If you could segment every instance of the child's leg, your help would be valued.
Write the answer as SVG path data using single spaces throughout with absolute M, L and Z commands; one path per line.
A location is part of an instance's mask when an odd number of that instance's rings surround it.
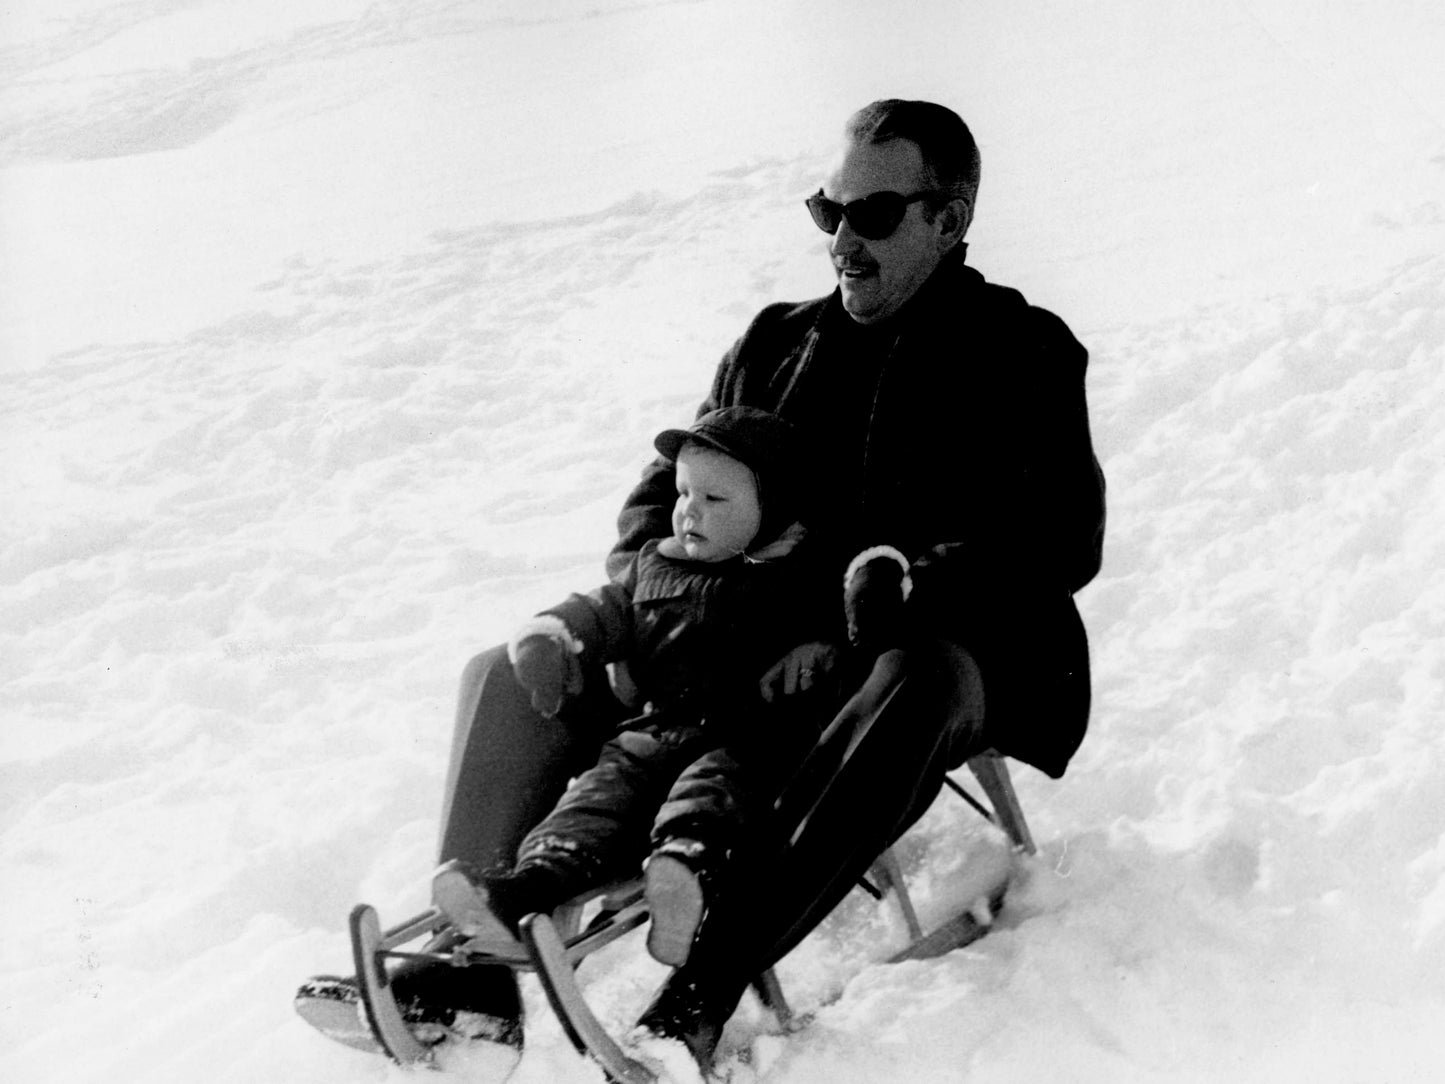
M 578 777 L 549 814 L 524 839 L 518 849 L 518 867 L 542 863 L 568 872 L 571 879 L 588 887 L 635 875 L 648 851 L 650 827 L 680 768 L 693 760 L 699 747 L 697 728 L 682 728 L 659 734 L 649 731 L 628 731 L 605 744 L 596 765 Z
M 704 841 L 725 853 L 756 818 L 766 788 L 762 780 L 754 777 L 732 749 L 722 748 L 703 753 L 680 773 L 658 809 L 650 832 L 654 848 L 676 837 Z
M 459 861 L 444 866 L 432 883 L 435 902 L 461 930 L 473 936 L 514 936 L 521 919 L 532 912 L 549 912 L 585 890 L 637 874 L 647 850 L 651 818 L 679 764 L 692 757 L 695 746 L 675 732 L 662 739 L 648 732 L 627 732 L 605 745 L 596 765 L 578 777 L 552 810 L 521 842 L 514 867 L 483 869 Z

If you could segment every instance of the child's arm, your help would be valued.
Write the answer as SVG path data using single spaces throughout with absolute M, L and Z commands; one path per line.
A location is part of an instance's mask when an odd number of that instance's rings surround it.
M 631 654 L 635 636 L 632 609 L 632 587 L 635 580 L 635 561 L 618 582 L 609 583 L 585 595 L 573 594 L 560 604 L 527 621 L 509 642 L 509 656 L 518 682 L 531 693 L 532 707 L 546 717 L 554 717 L 568 699 L 582 691 L 584 670 L 625 659 Z

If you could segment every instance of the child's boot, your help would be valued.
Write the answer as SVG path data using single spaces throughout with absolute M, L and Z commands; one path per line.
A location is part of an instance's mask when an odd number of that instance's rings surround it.
M 646 947 L 655 960 L 670 966 L 681 967 L 687 961 L 696 935 L 707 911 L 707 893 L 712 884 L 720 857 L 699 840 L 673 837 L 659 845 L 644 865 L 645 896 L 651 915 Z
M 501 941 L 518 940 L 520 919 L 533 912 L 549 913 L 572 896 L 562 874 L 543 864 L 524 865 L 512 870 L 481 873 L 464 861 L 454 860 L 441 866 L 432 879 L 432 901 L 459 932 L 469 938 Z

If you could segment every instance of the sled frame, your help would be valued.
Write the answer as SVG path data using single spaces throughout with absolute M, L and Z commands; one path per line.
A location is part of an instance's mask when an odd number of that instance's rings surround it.
M 627 1056 L 591 1009 L 575 977 L 581 960 L 647 922 L 648 914 L 641 878 L 585 893 L 549 914 L 528 915 L 521 924 L 521 940 L 470 939 L 446 948 L 403 949 L 404 945 L 447 929 L 447 919 L 434 907 L 395 927 L 382 931 L 375 910 L 364 903 L 353 911 L 351 921 L 353 949 L 365 1016 L 380 1046 L 397 1063 L 408 1066 L 431 1065 L 435 1051 L 415 1038 L 406 1026 L 390 990 L 385 963 L 387 959 L 425 958 L 457 966 L 498 965 L 535 973 L 567 1037 L 579 1053 L 595 1061 L 614 1084 L 651 1084 L 656 1079 L 647 1067 Z M 910 935 L 910 943 L 888 961 L 933 958 L 985 936 L 1008 890 L 1009 876 L 990 886 L 986 898 L 926 934 L 921 927 L 892 847 L 880 854 L 864 884 L 878 898 L 892 893 Z M 967 764 L 987 797 L 987 807 L 949 776 L 946 784 L 1008 835 L 1015 851 L 1033 855 L 1036 850 L 1003 757 L 993 750 L 973 757 Z M 793 1021 L 793 1013 L 771 968 L 754 980 L 753 990 L 784 1028 Z M 583 926 L 586 909 L 595 904 L 596 914 Z

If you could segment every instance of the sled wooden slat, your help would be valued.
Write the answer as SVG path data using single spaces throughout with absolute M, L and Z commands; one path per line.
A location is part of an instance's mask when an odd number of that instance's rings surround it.
M 793 1020 L 794 1014 L 784 994 L 774 969 L 769 968 L 756 978 L 751 985 L 764 1007 L 772 1012 L 780 1025 L 786 1029 Z
M 991 750 L 968 760 L 968 766 L 983 788 L 1001 826 L 1011 838 L 1014 844 L 1028 854 L 1037 854 L 1037 849 L 1023 814 L 1004 757 L 995 751 Z
M 649 914 L 646 904 L 640 899 L 610 917 L 604 925 L 592 931 L 585 931 L 564 943 L 565 952 L 569 963 L 574 966 L 591 953 L 618 939 L 647 921 Z
M 424 934 L 432 932 L 446 922 L 439 909 L 433 907 L 409 920 L 382 933 L 378 945 L 379 951 L 387 952 L 399 945 L 409 942 Z
M 899 861 L 892 847 L 884 851 L 874 863 L 871 873 L 878 886 L 885 893 L 892 890 L 910 938 L 916 940 L 924 934 L 904 879 Z
M 935 958 L 973 943 L 987 934 L 992 924 L 992 916 L 1002 904 L 1008 885 L 1006 880 L 999 884 L 988 900 L 987 920 L 974 908 L 962 912 L 926 935 L 918 938 L 890 958 L 888 963 Z
M 585 894 L 559 908 L 549 919 L 552 930 L 562 944 L 568 961 L 574 966 L 588 955 L 620 938 L 646 921 L 649 915 L 643 897 L 643 882 L 639 880 L 610 885 L 604 890 Z M 475 938 L 458 943 L 447 955 L 455 966 L 497 964 L 526 969 L 533 967 L 533 954 L 525 941 L 485 938 Z M 581 928 L 581 918 L 586 904 L 601 897 L 603 913 L 585 929 Z M 414 922 L 398 929 L 415 928 L 418 923 Z M 397 956 L 408 955 L 404 953 L 391 953 Z

